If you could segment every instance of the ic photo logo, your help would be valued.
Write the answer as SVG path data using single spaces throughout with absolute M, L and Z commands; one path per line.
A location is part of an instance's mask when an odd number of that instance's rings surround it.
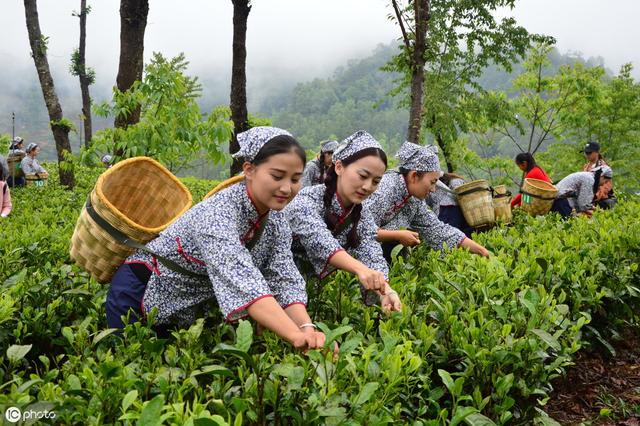
M 8 422 L 12 423 L 16 423 L 21 420 L 25 421 L 35 419 L 39 420 L 42 419 L 55 419 L 56 415 L 54 411 L 44 410 L 34 411 L 36 410 L 29 410 L 22 412 L 19 408 L 15 407 L 8 407 L 5 412 L 5 417 Z
M 21 420 L 22 416 L 21 410 L 19 408 L 15 407 L 10 407 L 6 409 L 5 413 L 5 417 L 7 421 L 11 423 L 15 423 Z

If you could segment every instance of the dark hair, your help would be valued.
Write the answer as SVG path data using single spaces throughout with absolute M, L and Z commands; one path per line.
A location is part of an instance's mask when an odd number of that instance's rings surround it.
M 317 160 L 318 166 L 320 169 L 320 182 L 324 182 L 325 177 L 329 167 L 326 166 L 324 160 L 326 155 L 328 155 L 332 156 L 333 152 L 329 151 L 325 152 L 320 152 L 319 157 Z
M 269 157 L 280 154 L 287 153 L 292 151 L 299 156 L 303 164 L 303 168 L 306 164 L 306 154 L 304 150 L 297 140 L 291 136 L 287 135 L 278 135 L 269 140 L 259 151 L 251 163 L 257 166 L 267 161 Z
M 337 181 L 338 177 L 335 171 L 335 164 L 328 169 L 324 182 L 326 187 L 323 199 L 325 211 L 325 222 L 329 229 L 333 231 L 336 227 L 337 221 L 336 217 L 330 214 L 330 207 L 337 188 Z M 362 204 L 356 204 L 351 212 L 352 218 L 352 226 L 347 236 L 347 242 L 344 248 L 355 248 L 359 246 L 360 242 L 360 238 L 357 233 L 357 227 L 361 216 Z M 345 167 L 364 157 L 371 156 L 375 156 L 381 159 L 387 168 L 387 157 L 384 151 L 374 147 L 361 150 L 341 161 Z
M 399 173 L 404 177 L 406 177 L 410 171 L 412 171 L 411 169 L 407 169 L 403 167 L 400 167 L 399 169 Z M 416 169 L 417 176 L 420 178 L 426 174 L 426 172 L 424 171 L 417 171 Z
M 530 171 L 537 165 L 533 156 L 531 153 L 527 152 L 528 153 L 519 153 L 515 158 L 516 165 L 517 164 L 521 164 L 525 162 L 527 162 L 527 167 L 526 172 Z
M 442 177 L 440 177 L 440 181 L 449 186 L 452 180 L 455 179 L 459 179 L 464 180 L 464 177 L 455 173 L 444 173 Z

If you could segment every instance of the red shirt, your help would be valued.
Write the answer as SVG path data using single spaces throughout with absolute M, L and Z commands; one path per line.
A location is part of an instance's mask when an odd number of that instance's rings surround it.
M 534 166 L 525 176 L 525 178 L 531 178 L 541 180 L 550 183 L 552 183 L 551 179 L 548 176 L 543 169 L 538 166 Z M 517 206 L 521 204 L 521 194 L 517 194 L 513 199 L 511 203 L 511 207 Z

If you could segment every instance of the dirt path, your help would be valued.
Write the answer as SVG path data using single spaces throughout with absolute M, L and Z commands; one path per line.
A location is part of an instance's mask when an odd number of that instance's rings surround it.
M 569 369 L 566 379 L 554 383 L 555 390 L 546 408 L 547 413 L 562 425 L 611 425 L 640 426 L 640 329 L 629 329 L 624 332 L 620 341 L 612 342 L 616 352 L 616 357 L 600 352 L 586 352 L 579 355 L 574 366 Z

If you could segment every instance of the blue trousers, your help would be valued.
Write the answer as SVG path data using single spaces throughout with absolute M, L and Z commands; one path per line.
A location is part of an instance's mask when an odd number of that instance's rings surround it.
M 125 324 L 120 317 L 129 314 L 129 324 L 138 320 L 143 316 L 142 307 L 142 302 L 147 283 L 142 280 L 133 270 L 130 264 L 122 264 L 113 277 L 106 300 L 107 323 L 110 328 L 124 328 Z

